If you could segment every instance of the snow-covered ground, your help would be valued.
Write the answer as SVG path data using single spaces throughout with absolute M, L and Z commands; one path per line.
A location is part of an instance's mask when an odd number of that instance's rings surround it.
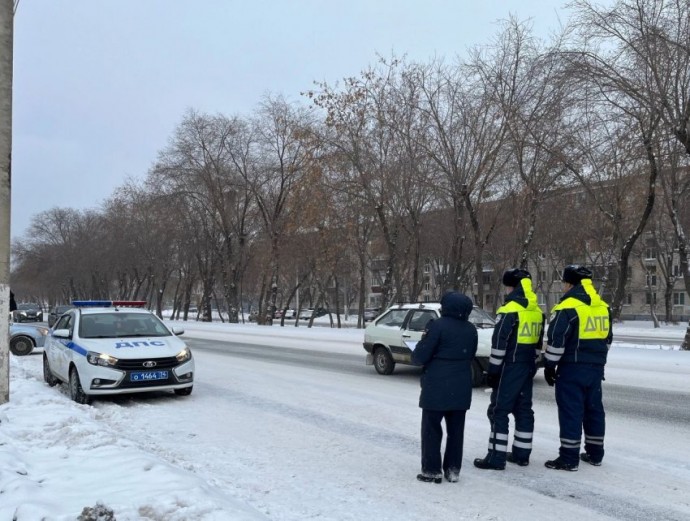
M 428 485 L 414 480 L 419 468 L 419 420 L 417 374 L 404 369 L 385 379 L 369 371 L 353 374 L 230 356 L 213 351 L 196 350 L 197 376 L 194 393 L 186 398 L 164 395 L 117 398 L 83 406 L 70 401 L 64 388 L 48 388 L 42 381 L 41 356 L 11 357 L 10 402 L 0 406 L 0 521 L 108 519 L 104 514 L 80 515 L 84 508 L 103 504 L 102 512 L 112 509 L 116 520 L 242 520 L 246 519 L 411 520 L 436 517 L 479 520 L 592 519 L 690 519 L 690 451 L 686 450 L 690 426 L 608 413 L 607 456 L 603 467 L 582 466 L 577 473 L 548 471 L 542 463 L 558 454 L 558 428 L 555 404 L 535 401 L 535 446 L 530 467 L 488 473 L 472 468 L 471 459 L 485 454 L 488 430 L 485 412 L 489 394 L 476 389 L 466 425 L 464 466 L 459 484 Z M 690 354 L 668 346 L 653 348 L 615 342 L 607 367 L 605 389 L 641 388 L 665 396 L 690 397 Z M 186 323 L 184 338 L 233 341 L 364 356 L 361 330 L 243 325 Z M 647 322 L 616 325 L 614 331 L 629 336 L 662 336 L 683 339 L 686 325 L 653 328 Z M 551 392 L 538 375 L 534 392 Z

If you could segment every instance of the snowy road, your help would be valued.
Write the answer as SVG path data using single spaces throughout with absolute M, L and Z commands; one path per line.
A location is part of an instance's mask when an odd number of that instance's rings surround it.
M 479 471 L 470 464 L 473 458 L 485 455 L 489 428 L 485 413 L 489 397 L 485 390 L 476 388 L 466 424 L 464 464 L 459 484 L 425 484 L 415 481 L 419 466 L 418 368 L 400 366 L 390 377 L 381 377 L 365 365 L 361 331 L 313 330 L 186 324 L 186 339 L 193 348 L 198 368 L 193 395 L 182 398 L 169 394 L 126 396 L 95 401 L 92 406 L 77 405 L 67 399 L 65 386 L 50 389 L 42 383 L 40 355 L 12 359 L 23 380 L 14 384 L 16 404 L 24 399 L 42 412 L 6 407 L 0 417 L 0 434 L 13 435 L 17 457 L 6 456 L 6 468 L 21 464 L 18 473 L 3 473 L 2 488 L 13 493 L 0 495 L 10 513 L 17 507 L 14 498 L 21 497 L 19 521 L 75 519 L 72 513 L 100 498 L 117 509 L 118 520 L 169 519 L 177 521 L 255 519 L 251 511 L 272 521 L 317 519 L 330 521 L 447 519 L 488 521 L 539 520 L 690 520 L 690 454 L 686 447 L 690 432 L 687 403 L 690 399 L 690 352 L 612 347 L 604 390 L 607 410 L 606 459 L 600 468 L 583 464 L 577 473 L 546 470 L 542 463 L 558 454 L 558 422 L 552 391 L 538 375 L 535 381 L 536 430 L 530 467 L 509 466 L 504 472 Z M 179 488 L 183 475 L 189 476 L 189 488 Z M 55 517 L 25 513 L 55 511 Z M 6 436 L 4 448 L 14 447 Z
M 196 353 L 205 351 L 225 354 L 230 357 L 236 357 L 292 366 L 322 369 L 334 372 L 363 375 L 373 378 L 387 378 L 376 374 L 372 366 L 364 366 L 364 350 L 360 355 L 319 351 L 304 349 L 299 350 L 266 344 L 246 344 L 236 341 L 186 339 Z M 619 413 L 633 419 L 646 419 L 678 425 L 690 425 L 690 393 L 636 387 L 632 385 L 612 384 L 605 383 L 606 407 L 608 413 Z M 555 404 L 554 389 L 547 387 L 540 374 L 535 378 L 534 395 L 535 402 L 543 404 Z M 420 372 L 418 368 L 398 364 L 392 378 L 407 382 L 416 388 Z M 485 394 L 485 389 L 475 389 L 475 401 Z M 615 357 L 612 366 L 616 364 Z
M 417 370 L 400 367 L 392 377 L 382 378 L 363 364 L 363 353 L 323 352 L 323 341 L 315 341 L 311 350 L 309 341 L 300 337 L 301 349 L 270 348 L 265 337 L 250 346 L 236 347 L 211 339 L 189 339 L 197 357 L 198 377 L 194 393 L 187 401 L 165 396 L 96 402 L 95 406 L 113 429 L 143 444 L 145 448 L 191 471 L 227 493 L 245 501 L 275 520 L 316 519 L 348 520 L 371 519 L 414 520 L 435 517 L 462 519 L 541 519 L 558 515 L 559 519 L 682 520 L 690 518 L 690 502 L 685 492 L 690 484 L 690 458 L 686 449 L 688 431 L 687 408 L 688 392 L 632 386 L 627 378 L 617 384 L 615 356 L 605 388 L 608 419 L 606 464 L 598 468 L 583 465 L 578 473 L 559 473 L 543 468 L 543 461 L 556 455 L 558 446 L 557 416 L 551 390 L 538 376 L 535 384 L 537 425 L 532 465 L 526 468 L 509 467 L 505 472 L 485 472 L 472 468 L 471 458 L 484 455 L 489 430 L 485 414 L 489 394 L 477 388 L 467 421 L 464 465 L 459 485 L 428 486 L 415 481 L 419 465 L 419 422 Z

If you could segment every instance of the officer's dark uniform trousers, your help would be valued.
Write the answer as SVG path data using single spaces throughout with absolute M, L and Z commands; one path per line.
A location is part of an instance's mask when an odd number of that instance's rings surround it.
M 555 392 L 559 415 L 561 445 L 559 451 L 560 456 L 566 463 L 577 465 L 579 461 L 580 443 L 583 426 L 585 435 L 585 451 L 595 461 L 602 461 L 604 454 L 605 415 L 602 399 L 602 382 L 604 375 L 604 366 L 597 364 L 573 363 L 563 363 L 558 366 Z M 577 419 L 583 418 L 582 425 Z
M 523 461 L 528 461 L 532 450 L 532 441 L 534 426 L 534 415 L 532 409 L 532 395 L 533 363 L 526 362 L 505 363 L 498 387 L 492 391 L 490 398 L 490 404 L 487 410 L 487 415 L 491 423 L 491 432 L 489 440 L 489 460 L 491 464 L 499 466 L 505 464 L 508 447 L 509 429 L 509 414 L 513 414 L 515 419 L 514 439 L 512 451 L 516 459 Z

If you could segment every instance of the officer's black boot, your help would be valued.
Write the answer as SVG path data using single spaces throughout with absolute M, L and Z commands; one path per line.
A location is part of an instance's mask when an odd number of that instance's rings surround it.
M 528 466 L 529 464 L 529 460 L 525 460 L 517 459 L 512 452 L 511 452 L 507 454 L 507 461 L 517 465 L 520 466 Z
M 580 456 L 580 460 L 584 462 L 588 463 L 594 466 L 601 466 L 601 462 L 599 459 L 599 461 L 592 459 L 590 455 L 586 453 L 581 453 Z
M 484 458 L 476 458 L 473 463 L 476 468 L 487 470 L 505 470 L 505 464 L 502 465 L 491 462 L 489 455 Z
M 573 464 L 567 463 L 559 457 L 554 460 L 550 460 L 545 462 L 545 467 L 552 469 L 558 470 L 571 471 L 578 471 L 578 463 Z

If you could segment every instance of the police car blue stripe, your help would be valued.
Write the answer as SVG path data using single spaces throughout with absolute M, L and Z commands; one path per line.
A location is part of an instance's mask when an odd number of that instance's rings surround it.
M 64 345 L 69 349 L 85 357 L 88 351 L 82 347 L 75 343 L 70 341 L 70 342 L 62 345 Z

